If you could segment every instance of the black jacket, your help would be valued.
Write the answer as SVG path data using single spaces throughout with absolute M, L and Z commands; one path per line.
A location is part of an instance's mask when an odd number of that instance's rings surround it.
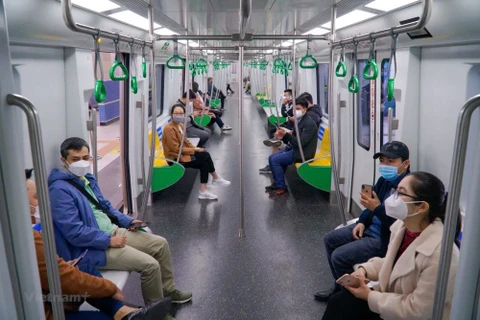
M 382 250 L 386 251 L 387 250 L 390 238 L 390 226 L 397 220 L 393 218 L 386 215 L 384 203 L 386 196 L 392 189 L 397 187 L 400 181 L 404 178 L 406 174 L 410 173 L 409 168 L 405 173 L 401 175 L 396 179 L 392 181 L 388 181 L 382 177 L 379 178 L 373 188 L 373 190 L 376 194 L 381 204 L 376 208 L 372 212 L 368 209 L 363 210 L 357 222 L 358 223 L 364 223 L 366 231 L 372 223 L 374 215 L 380 220 L 382 224 L 381 229 L 381 242 Z
M 314 105 L 307 109 L 307 115 L 308 115 L 314 120 L 317 125 L 317 127 L 318 129 L 321 123 L 321 120 L 323 116 L 323 112 L 320 106 L 316 105 Z
M 309 160 L 314 158 L 316 151 L 317 141 L 317 137 L 318 129 L 313 119 L 311 119 L 308 115 L 304 115 L 299 121 L 298 126 L 300 134 L 300 138 L 303 149 L 305 160 Z M 286 133 L 282 140 L 286 144 L 290 145 L 294 152 L 294 162 L 300 162 L 302 161 L 295 131 L 292 134 Z

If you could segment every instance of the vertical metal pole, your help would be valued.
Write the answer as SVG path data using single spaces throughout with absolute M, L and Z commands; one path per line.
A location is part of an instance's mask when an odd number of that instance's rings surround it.
M 64 320 L 64 314 L 60 278 L 58 269 L 56 249 L 54 234 L 53 220 L 52 220 L 47 178 L 43 145 L 39 115 L 36 109 L 30 101 L 21 95 L 9 94 L 7 97 L 7 104 L 18 106 L 25 112 L 27 120 L 31 146 L 32 159 L 34 165 L 38 200 L 42 225 L 43 236 L 49 289 L 49 295 L 51 298 L 52 311 L 55 319 Z
M 91 112 L 92 132 L 92 138 L 91 136 L 92 144 L 93 164 L 93 172 L 98 184 L 99 179 L 98 178 L 98 142 L 97 137 L 98 139 L 97 132 L 97 112 L 96 108 L 92 108 Z
M 330 114 L 329 116 L 330 145 L 331 149 L 332 171 L 336 194 L 341 220 L 343 225 L 346 225 L 346 220 L 344 206 L 341 194 L 339 180 L 339 174 L 337 169 L 335 149 L 335 141 L 333 117 Z M 329 108 L 330 112 L 335 112 L 335 108 L 333 108 L 333 99 L 334 95 L 333 86 L 335 78 L 334 77 L 334 51 L 332 46 L 330 49 L 330 62 L 329 75 L 328 98 L 328 102 L 332 104 L 332 108 Z M 331 42 L 335 41 L 335 36 L 336 28 L 335 30 L 336 13 L 337 9 L 335 4 L 332 8 L 331 17 Z
M 240 216 L 239 221 L 240 225 L 239 228 L 238 237 L 243 238 L 247 235 L 245 234 L 244 217 L 244 181 L 243 166 L 244 168 L 243 160 L 244 162 L 243 153 L 243 125 L 244 97 L 243 91 L 239 98 L 239 105 L 240 131 L 239 136 L 240 158 L 240 189 L 241 193 L 240 202 Z M 239 50 L 239 76 L 240 84 L 243 79 L 243 72 L 244 68 L 243 64 L 244 58 L 244 47 L 240 45 Z
M 156 101 L 157 97 L 156 90 L 156 83 L 155 60 L 155 53 L 152 47 L 150 54 L 150 72 L 152 92 L 152 124 L 151 128 L 152 132 L 151 137 L 149 171 L 147 178 L 147 182 L 144 186 L 144 194 L 142 202 L 142 208 L 145 208 L 144 211 L 145 212 L 147 205 L 152 205 L 149 201 L 151 194 L 151 185 L 152 179 L 153 167 L 155 156 L 155 149 L 157 130 L 156 132 L 157 114 L 157 108 Z M 153 21 L 154 17 L 153 12 L 152 0 L 150 0 L 148 11 L 149 27 L 149 33 L 151 41 L 155 41 L 155 36 L 153 26 Z
M 457 124 L 456 134 L 450 178 L 449 189 L 451 190 L 447 203 L 442 241 L 437 280 L 436 284 L 433 314 L 432 320 L 442 320 L 448 282 L 452 253 L 457 221 L 460 200 L 460 196 L 463 179 L 468 139 L 472 114 L 476 108 L 480 106 L 480 94 L 469 100 L 461 110 Z M 477 279 L 479 274 L 476 274 Z
M 147 132 L 146 123 L 145 119 L 147 115 L 145 113 L 145 95 L 146 94 L 142 93 L 141 98 L 141 143 L 140 141 L 141 148 L 141 161 L 142 183 L 142 187 L 144 194 L 147 192 L 146 185 L 145 161 L 145 139 L 147 139 Z M 142 220 L 144 217 L 146 210 L 146 206 L 137 209 L 138 212 L 139 210 L 139 215 L 138 219 Z
M 393 133 L 393 110 L 392 108 L 388 108 L 388 142 L 390 142 L 392 141 Z M 380 138 L 383 140 L 383 137 Z

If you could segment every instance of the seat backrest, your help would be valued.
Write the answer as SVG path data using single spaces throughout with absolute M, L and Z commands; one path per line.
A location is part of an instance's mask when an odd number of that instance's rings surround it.
M 155 152 L 154 167 L 161 167 L 166 166 L 168 165 L 166 160 L 160 158 L 164 158 L 163 147 L 161 141 L 162 131 L 162 127 L 157 128 L 157 133 L 155 136 Z M 151 145 L 151 140 L 152 130 L 149 130 L 148 135 L 148 141 L 150 147 Z
M 330 143 L 330 138 L 329 129 L 327 126 L 323 127 L 321 126 L 320 132 L 322 129 L 323 128 L 323 136 L 320 143 L 320 153 L 324 155 L 331 154 Z

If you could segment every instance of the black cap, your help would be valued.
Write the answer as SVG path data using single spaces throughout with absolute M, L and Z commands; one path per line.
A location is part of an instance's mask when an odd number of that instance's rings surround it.
M 380 152 L 376 153 L 372 158 L 376 159 L 383 155 L 389 158 L 393 159 L 400 158 L 405 159 L 409 159 L 409 150 L 407 146 L 403 143 L 398 141 L 393 141 L 383 145 Z

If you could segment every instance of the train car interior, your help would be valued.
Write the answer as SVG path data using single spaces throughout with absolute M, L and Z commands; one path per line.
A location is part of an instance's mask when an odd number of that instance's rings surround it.
M 480 0 L 0 0 L 0 307 L 0 319 L 180 319 L 199 320 L 322 319 L 480 319 L 480 232 L 480 165 Z

